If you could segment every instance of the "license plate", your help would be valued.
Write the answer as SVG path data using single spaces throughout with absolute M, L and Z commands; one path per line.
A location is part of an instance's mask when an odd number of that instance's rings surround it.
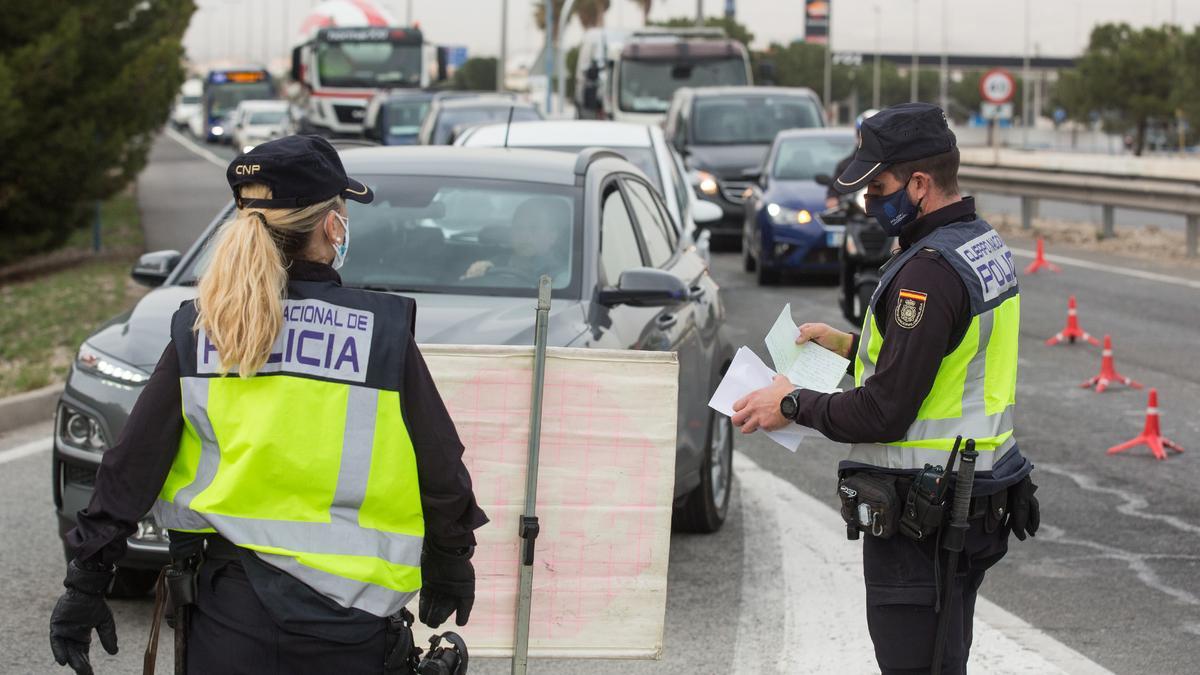
M 833 248 L 839 248 L 842 246 L 844 239 L 844 231 L 826 231 L 826 238 L 827 246 Z

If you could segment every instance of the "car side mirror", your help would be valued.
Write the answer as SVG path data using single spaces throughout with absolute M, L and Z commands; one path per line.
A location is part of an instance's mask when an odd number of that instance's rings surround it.
M 824 174 L 819 174 L 814 177 L 815 182 L 823 186 L 830 186 L 833 180 L 830 175 Z
M 697 224 L 703 224 L 717 222 L 723 217 L 723 211 L 721 207 L 715 203 L 707 200 L 695 199 L 692 205 L 692 215 L 693 221 Z
M 676 305 L 687 301 L 690 292 L 684 281 L 673 274 L 657 269 L 644 267 L 627 270 L 621 274 L 616 289 L 601 289 L 598 300 L 600 304 L 611 307 L 624 304 L 637 307 L 662 307 Z
M 174 250 L 162 250 L 142 254 L 131 270 L 131 276 L 136 282 L 151 288 L 161 286 L 178 264 L 181 259 L 181 252 Z

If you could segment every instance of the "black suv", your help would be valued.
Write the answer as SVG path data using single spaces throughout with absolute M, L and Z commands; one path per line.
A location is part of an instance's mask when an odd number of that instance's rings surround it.
M 664 126 L 668 140 L 684 158 L 693 185 L 699 198 L 719 204 L 725 216 L 716 223 L 706 226 L 724 243 L 736 246 L 741 237 L 744 215 L 745 190 L 757 179 L 766 156 L 777 133 L 786 129 L 824 127 L 825 122 L 818 96 L 806 87 L 735 87 L 681 88 L 675 93 Z

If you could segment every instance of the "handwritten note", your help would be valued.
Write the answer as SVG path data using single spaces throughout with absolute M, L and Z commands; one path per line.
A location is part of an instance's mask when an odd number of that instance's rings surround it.
M 752 392 L 770 385 L 776 373 L 769 368 L 752 350 L 743 346 L 738 351 L 720 384 L 710 400 L 709 407 L 731 418 L 734 414 L 733 403 Z M 803 427 L 791 425 L 777 431 L 763 431 L 767 436 L 794 453 L 809 432 Z
M 809 342 L 799 345 L 794 344 L 800 330 L 791 319 L 790 302 L 783 309 L 764 340 L 778 372 L 784 373 L 795 386 L 825 393 L 837 391 L 839 383 L 846 372 L 849 363 L 847 359 L 819 345 Z

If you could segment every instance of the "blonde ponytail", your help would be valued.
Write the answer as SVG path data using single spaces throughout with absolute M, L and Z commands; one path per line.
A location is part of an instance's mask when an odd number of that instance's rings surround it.
M 287 268 L 291 261 L 305 250 L 313 230 L 319 226 L 328 212 L 341 207 L 342 198 L 337 197 L 299 209 L 240 209 L 233 219 L 222 226 L 210 257 L 210 264 L 199 279 L 196 330 L 203 329 L 219 356 L 220 372 L 225 375 L 235 369 L 242 378 L 252 376 L 265 364 L 283 323 L 283 300 L 286 294 Z M 251 184 L 240 187 L 242 198 L 271 199 L 271 190 L 263 184 Z

